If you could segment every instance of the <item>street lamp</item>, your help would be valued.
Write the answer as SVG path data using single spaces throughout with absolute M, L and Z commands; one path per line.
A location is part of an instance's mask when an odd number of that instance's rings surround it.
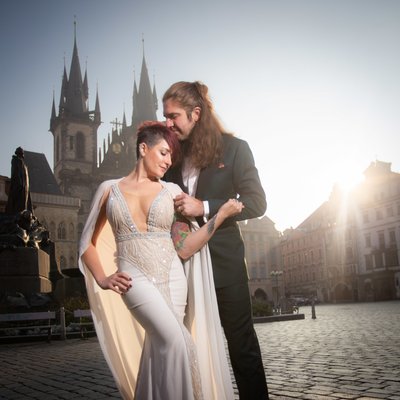
M 274 306 L 276 313 L 280 314 L 281 313 L 279 301 L 279 275 L 280 277 L 283 273 L 283 271 L 279 270 L 274 270 L 270 272 L 271 279 L 272 278 L 276 288 L 276 299 L 274 302 Z

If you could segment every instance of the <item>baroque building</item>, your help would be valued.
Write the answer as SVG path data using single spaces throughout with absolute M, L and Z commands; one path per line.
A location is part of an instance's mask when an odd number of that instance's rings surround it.
M 357 239 L 359 255 L 358 270 L 358 285 L 362 299 L 373 301 L 400 298 L 400 268 L 399 263 L 400 253 L 400 174 L 392 171 L 390 163 L 376 161 L 371 163 L 364 173 L 365 181 L 355 190 L 353 195 L 357 204 L 357 216 L 358 230 Z
M 239 224 L 245 246 L 246 261 L 249 278 L 249 287 L 251 295 L 254 299 L 265 301 L 272 303 L 276 301 L 277 293 L 279 296 L 279 287 L 281 295 L 284 295 L 283 281 L 276 282 L 272 277 L 271 272 L 276 271 L 279 267 L 280 254 L 279 253 L 280 233 L 276 230 L 274 222 L 266 216 L 262 217 L 240 222 Z
M 348 194 L 342 193 L 338 187 L 334 188 L 328 201 L 323 204 L 295 229 L 285 231 L 280 245 L 284 275 L 286 295 L 294 297 L 314 298 L 324 302 L 363 301 L 374 301 L 400 298 L 400 267 L 399 263 L 400 233 L 400 174 L 391 171 L 391 163 L 375 161 L 364 172 L 365 180 Z

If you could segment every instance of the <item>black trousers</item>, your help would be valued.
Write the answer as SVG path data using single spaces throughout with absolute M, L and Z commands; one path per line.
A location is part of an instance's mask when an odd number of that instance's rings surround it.
M 219 312 L 222 324 L 228 344 L 230 358 L 234 374 L 239 392 L 240 400 L 262 400 L 269 399 L 267 385 L 261 355 L 259 344 L 253 325 L 252 316 L 250 295 L 247 283 L 226 287 L 216 289 Z

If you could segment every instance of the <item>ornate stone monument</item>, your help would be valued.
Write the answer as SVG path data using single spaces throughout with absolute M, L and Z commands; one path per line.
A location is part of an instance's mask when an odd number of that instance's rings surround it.
M 49 239 L 49 233 L 34 215 L 30 194 L 28 169 L 24 161 L 24 153 L 22 148 L 18 146 L 12 158 L 11 177 L 10 188 L 5 213 L 0 213 L 0 293 L 17 292 L 28 295 L 35 292 L 48 293 L 53 290 L 50 269 L 50 255 L 52 251 L 52 243 Z

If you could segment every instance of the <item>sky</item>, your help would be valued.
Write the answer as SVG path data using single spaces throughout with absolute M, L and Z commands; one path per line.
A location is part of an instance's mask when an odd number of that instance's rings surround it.
M 268 206 L 266 214 L 280 231 L 300 224 L 328 198 L 335 183 L 350 187 L 363 179 L 363 171 L 375 160 L 391 162 L 393 171 L 400 172 L 400 1 L 394 0 L 146 0 L 2 0 L 0 18 L 0 175 L 10 176 L 11 157 L 17 147 L 44 154 L 53 168 L 53 142 L 49 127 L 53 94 L 58 107 L 64 62 L 69 73 L 73 47 L 75 20 L 77 43 L 82 72 L 87 68 L 89 87 L 89 107 L 94 110 L 96 92 L 98 88 L 103 123 L 98 130 L 98 145 L 112 129 L 111 121 L 122 118 L 124 109 L 129 122 L 132 114 L 132 96 L 134 77 L 139 81 L 142 58 L 144 51 L 151 82 L 155 83 L 159 101 L 158 119 L 163 119 L 161 97 L 173 82 L 199 80 L 207 85 L 218 116 L 226 129 L 250 144 L 267 198 Z

